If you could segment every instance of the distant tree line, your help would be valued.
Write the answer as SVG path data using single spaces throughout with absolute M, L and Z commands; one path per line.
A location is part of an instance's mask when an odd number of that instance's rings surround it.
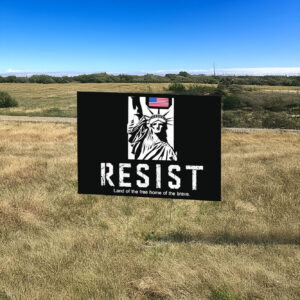
M 180 83 L 202 83 L 206 84 L 243 85 L 268 85 L 273 86 L 277 85 L 286 86 L 300 86 L 300 76 L 221 76 L 205 75 L 203 74 L 193 75 L 181 70 L 178 74 L 167 74 L 162 76 L 153 74 L 137 75 L 125 75 L 127 74 L 114 75 L 103 73 L 86 74 L 74 76 L 65 76 L 35 75 L 29 77 L 5 76 L 0 76 L 0 83 L 41 83 L 45 84 L 56 83 L 68 83 L 72 82 L 89 83 L 110 83 L 108 82 L 117 83 L 171 83 L 175 82 Z

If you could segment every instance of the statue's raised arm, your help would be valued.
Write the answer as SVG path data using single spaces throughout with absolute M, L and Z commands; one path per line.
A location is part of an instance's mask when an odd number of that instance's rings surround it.
M 142 107 L 139 98 L 140 97 L 132 96 L 130 97 L 129 98 L 129 110 L 133 111 L 133 114 L 131 114 L 131 118 L 132 119 L 128 120 L 128 132 L 139 123 L 140 120 L 143 116 L 143 112 Z

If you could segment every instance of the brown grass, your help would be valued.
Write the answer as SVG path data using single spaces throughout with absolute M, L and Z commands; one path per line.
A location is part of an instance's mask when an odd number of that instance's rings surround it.
M 130 198 L 128 208 L 125 199 L 106 196 L 78 195 L 76 191 L 76 126 L 67 124 L 41 124 L 0 122 L 0 299 L 216 299 L 300 299 L 299 279 L 300 273 L 299 225 L 300 135 L 272 133 L 252 133 L 246 134 L 224 133 L 222 139 L 222 188 L 223 202 L 217 203 L 176 200 L 174 204 L 169 247 L 146 249 L 125 241 L 126 214 L 129 214 L 129 235 L 145 243 L 160 243 L 166 236 L 170 201 L 160 199 Z

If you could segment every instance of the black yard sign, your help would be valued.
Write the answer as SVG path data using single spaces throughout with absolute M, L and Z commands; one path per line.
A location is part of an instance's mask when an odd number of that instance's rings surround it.
M 78 192 L 84 194 L 95 194 L 187 199 L 220 201 L 221 196 L 220 112 L 220 97 L 202 96 L 155 94 L 78 92 Z

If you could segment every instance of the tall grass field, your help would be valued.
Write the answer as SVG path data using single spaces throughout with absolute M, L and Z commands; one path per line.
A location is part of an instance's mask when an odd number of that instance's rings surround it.
M 172 221 L 168 229 L 170 199 L 128 198 L 77 194 L 76 126 L 71 124 L 6 122 L 0 122 L 0 299 L 203 299 L 218 300 L 257 299 L 300 299 L 300 235 L 299 230 L 300 134 L 283 133 L 222 133 L 222 202 L 173 200 Z M 169 245 L 157 248 L 144 248 L 126 240 L 127 222 L 129 236 L 147 245 L 159 244 L 168 239 Z M 73 95 L 71 91 L 64 103 L 66 110 L 72 111 Z M 45 85 L 44 89 L 52 89 L 55 85 Z M 54 90 L 53 99 L 58 96 Z M 31 93 L 33 99 L 39 96 Z
M 162 92 L 169 85 L 164 83 L 151 84 L 135 83 L 137 84 L 129 83 L 79 83 L 57 84 L 42 84 L 10 83 L 0 83 L 0 91 L 8 92 L 11 95 L 19 102 L 19 106 L 11 108 L 0 108 L 0 114 L 5 115 L 18 115 L 37 116 L 76 117 L 77 113 L 77 105 L 76 101 L 77 97 L 77 91 L 91 91 L 114 92 Z
M 266 86 L 218 85 L 214 84 L 148 83 L 75 83 L 55 84 L 21 83 L 0 83 L 0 93 L 7 93 L 17 101 L 18 106 L 12 107 L 3 107 L 0 100 L 0 115 L 31 116 L 58 117 L 76 117 L 77 113 L 77 105 L 76 101 L 77 91 L 127 92 L 150 93 L 184 93 L 198 95 L 205 95 L 209 93 L 219 93 L 222 97 L 222 126 L 227 127 L 272 128 L 291 129 L 296 129 L 300 130 L 300 87 L 272 86 Z

